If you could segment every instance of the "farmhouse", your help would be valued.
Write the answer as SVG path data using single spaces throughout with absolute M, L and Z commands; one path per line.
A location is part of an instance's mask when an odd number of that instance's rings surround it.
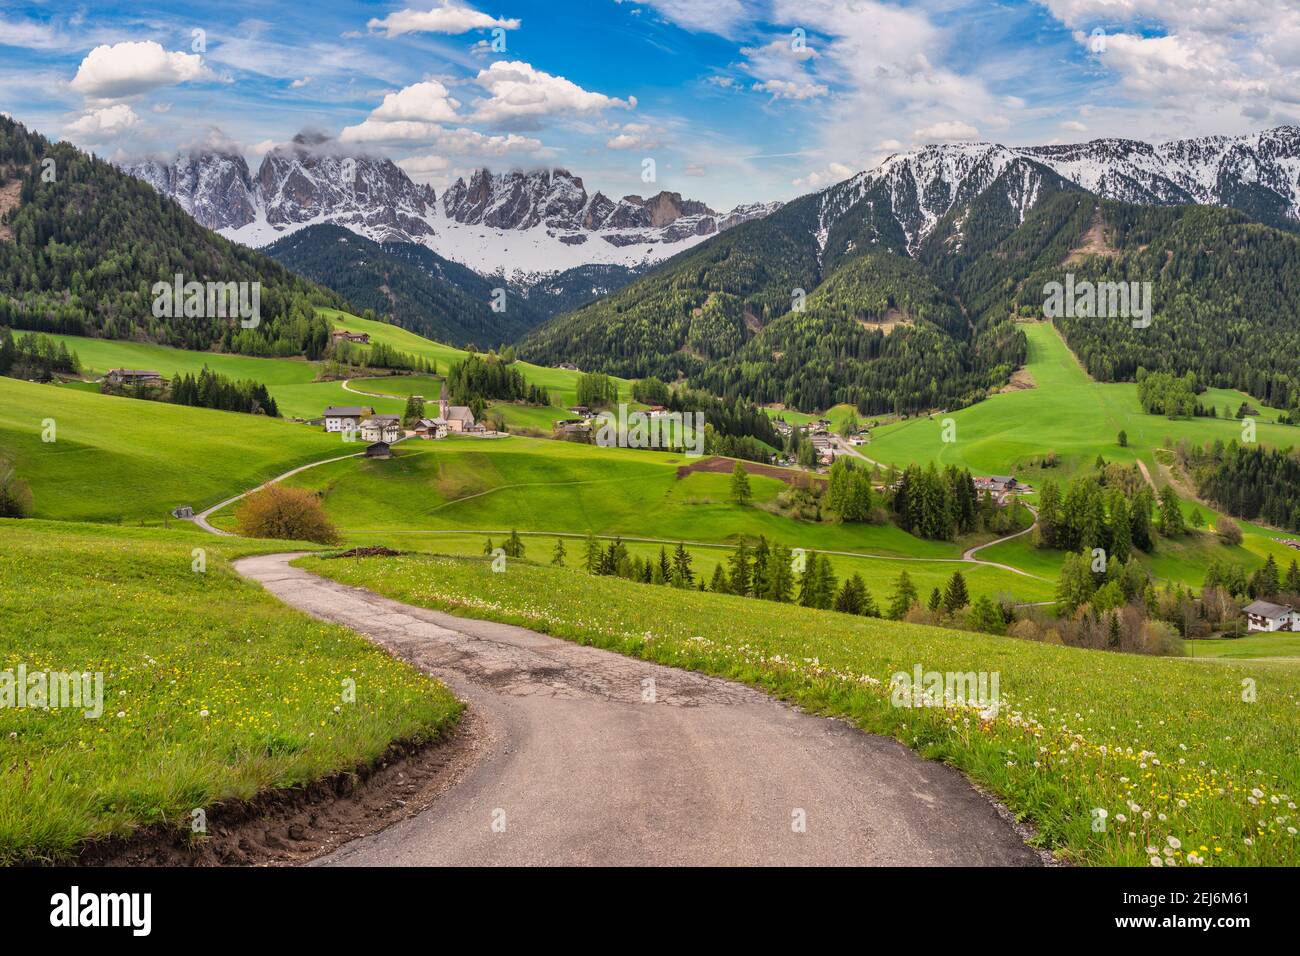
M 977 490 L 989 490 L 995 494 L 1003 494 L 1017 490 L 1019 486 L 1017 480 L 1014 476 L 988 476 L 973 478 L 974 484 Z
M 1249 630 L 1269 632 L 1283 631 L 1290 632 L 1300 631 L 1300 612 L 1288 605 L 1278 605 L 1260 600 L 1249 605 L 1243 610 L 1247 617 Z
M 362 332 L 351 332 L 347 330 L 335 328 L 331 332 L 331 342 L 347 341 L 362 344 L 369 344 L 369 334 Z
M 362 406 L 330 406 L 325 409 L 323 415 L 325 431 L 330 432 L 356 431 L 360 427 L 360 423 L 374 411 L 370 407 Z
M 110 369 L 105 376 L 105 381 L 112 386 L 126 386 L 131 385 L 160 387 L 163 383 L 163 378 L 160 372 L 152 370 L 118 369 Z
M 365 457 L 373 459 L 389 459 L 392 457 L 390 443 L 383 441 L 379 441 L 369 445 L 366 449 L 365 453 Z
M 401 417 L 397 415 L 374 415 L 360 422 L 361 437 L 363 441 L 379 443 L 392 443 L 402 438 L 404 433 L 401 424 Z
M 581 419 L 558 420 L 553 423 L 553 434 L 560 437 L 584 435 L 590 432 L 591 426 L 589 420 Z
M 416 437 L 426 440 L 444 439 L 448 433 L 448 424 L 443 418 L 439 417 L 432 419 L 425 418 L 418 421 L 413 429 Z

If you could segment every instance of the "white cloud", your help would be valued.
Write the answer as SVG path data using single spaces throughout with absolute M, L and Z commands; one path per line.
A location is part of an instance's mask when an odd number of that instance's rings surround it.
M 648 149 L 656 148 L 660 145 L 648 124 L 636 123 L 623 124 L 620 132 L 606 141 L 606 147 L 615 150 Z
M 33 49 L 51 50 L 65 47 L 67 41 L 58 30 L 48 24 L 25 20 L 11 20 L 0 16 L 0 46 L 9 46 Z
M 466 128 L 449 129 L 434 123 L 403 121 L 385 123 L 367 120 L 361 124 L 343 129 L 339 138 L 341 142 L 353 144 L 363 143 L 431 147 L 448 154 L 501 156 L 510 153 L 542 153 L 545 148 L 541 140 L 516 134 L 490 135 Z
M 980 137 L 977 128 L 967 123 L 960 121 L 944 121 L 913 131 L 913 139 L 919 142 L 957 141 L 976 140 Z
M 707 32 L 729 37 L 751 18 L 740 0 L 640 0 L 674 24 L 693 32 Z
M 115 139 L 127 132 L 138 128 L 141 122 L 130 106 L 125 104 L 118 104 L 89 111 L 63 128 L 64 136 L 75 142 L 90 144 L 101 144 Z
M 421 174 L 440 173 L 452 167 L 452 161 L 443 155 L 429 154 L 421 156 L 414 156 L 398 161 L 397 165 L 409 174 Z
M 95 48 L 85 57 L 70 85 L 73 90 L 93 99 L 113 99 L 135 95 L 157 88 L 196 80 L 211 79 L 212 74 L 203 63 L 201 55 L 167 51 L 155 41 L 128 41 L 110 45 L 102 45 Z
M 411 33 L 422 33 L 461 34 L 474 30 L 497 28 L 512 30 L 520 29 L 521 21 L 517 19 L 495 18 L 466 5 L 447 0 L 425 12 L 408 8 L 392 13 L 381 19 L 375 18 L 368 21 L 367 26 L 372 31 L 382 31 L 389 38 Z
M 834 161 L 824 168 L 811 172 L 805 176 L 792 180 L 792 185 L 798 188 L 813 190 L 845 180 L 859 171 L 849 165 Z
M 910 137 L 922 143 L 956 142 L 963 139 L 979 139 L 979 130 L 969 124 L 960 120 L 949 120 L 945 122 L 937 122 L 931 126 L 924 126 L 918 130 L 914 130 Z
M 496 123 L 568 113 L 588 113 L 615 107 L 629 109 L 636 107 L 636 98 L 620 99 L 583 89 L 565 78 L 548 74 L 522 61 L 498 61 L 479 73 L 475 81 L 491 95 L 477 105 L 476 118 L 484 122 Z
M 1060 128 L 1068 131 L 1077 132 L 1086 132 L 1088 128 L 1086 125 L 1078 121 L 1071 120 L 1069 121 L 1065 121 L 1060 124 Z
M 821 84 L 796 82 L 773 79 L 753 84 L 753 90 L 767 92 L 777 99 L 803 100 L 827 95 L 829 91 L 827 86 Z
M 684 170 L 684 175 L 692 177 L 703 177 L 707 175 L 707 171 L 705 167 L 699 164 L 692 163 L 687 165 Z
M 293 80 L 290 84 L 291 89 L 299 89 L 308 85 L 313 81 L 313 77 L 309 76 L 306 76 L 301 78 Z
M 1119 95 L 1110 99 L 1106 125 L 1137 122 L 1153 132 L 1163 127 L 1180 135 L 1257 128 L 1261 122 L 1300 118 L 1300 4 L 1288 0 L 1036 0 L 1073 32 L 1074 39 L 1098 67 L 1115 78 Z M 1104 42 L 1093 36 L 1101 32 Z
M 457 117 L 456 109 L 460 106 L 458 101 L 451 97 L 448 90 L 440 81 L 432 80 L 408 86 L 396 93 L 387 94 L 380 105 L 370 115 L 370 119 L 382 121 L 398 121 L 405 120 L 436 123 L 454 121 Z

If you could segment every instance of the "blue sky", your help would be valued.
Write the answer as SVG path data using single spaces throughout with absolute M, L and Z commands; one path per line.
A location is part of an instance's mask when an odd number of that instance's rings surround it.
M 169 153 L 207 141 L 232 144 L 255 162 L 269 148 L 308 128 L 341 140 L 347 148 L 389 155 L 417 179 L 441 188 L 475 168 L 565 166 L 611 196 L 671 189 L 723 209 L 743 201 L 791 197 L 870 167 L 890 153 L 929 142 L 977 139 L 1015 144 L 1066 142 L 1111 136 L 1159 140 L 1206 133 L 1239 133 L 1300 120 L 1300 4 L 1293 0 L 921 0 L 578 0 L 574 2 L 403 0 L 393 3 L 328 0 L 297 4 L 228 0 L 185 4 L 19 0 L 0 6 L 0 109 L 46 133 L 118 159 Z M 641 181 L 647 159 L 655 161 L 655 183 Z

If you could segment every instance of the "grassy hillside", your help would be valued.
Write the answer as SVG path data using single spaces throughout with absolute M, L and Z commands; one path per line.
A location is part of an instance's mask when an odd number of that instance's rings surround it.
M 962 562 L 955 558 L 912 558 L 837 554 L 828 555 L 838 583 L 855 573 L 861 575 L 874 600 L 883 608 L 894 591 L 899 574 L 905 571 L 924 598 L 936 587 L 942 590 L 955 571 L 961 571 L 973 596 L 987 595 L 994 599 L 1007 594 L 1022 602 L 1046 601 L 1055 597 L 1053 581 L 1030 579 L 1002 569 Z M 350 532 L 345 535 L 348 545 L 382 545 L 398 551 L 473 557 L 482 555 L 486 539 L 501 546 L 506 536 L 493 529 L 471 533 L 443 532 Z M 719 562 L 725 565 L 734 548 L 725 544 L 687 543 L 696 579 L 703 578 L 707 584 Z M 557 542 L 561 536 L 521 531 L 528 560 L 549 565 Z M 618 535 L 631 557 L 657 560 L 662 547 L 671 557 L 677 542 L 638 541 L 625 535 Z M 575 533 L 563 536 L 566 567 L 583 569 L 586 536 Z M 598 541 L 606 548 L 615 536 L 602 536 Z
M 383 342 L 403 352 L 421 356 L 437 363 L 438 374 L 445 374 L 451 363 L 463 361 L 467 353 L 462 350 L 434 342 L 394 325 L 368 320 L 332 309 L 319 310 L 334 326 L 369 333 L 372 341 Z M 567 406 L 576 403 L 576 390 L 579 372 L 518 362 L 517 366 L 528 382 L 547 388 L 554 404 Z M 619 380 L 619 400 L 630 402 L 631 381 Z
M 647 538 L 724 546 L 694 548 L 698 569 L 711 575 L 713 564 L 744 535 L 752 541 L 760 534 L 790 547 L 851 553 L 832 556 L 837 576 L 860 572 L 878 597 L 889 593 L 899 572 L 906 569 L 920 588 L 940 587 L 956 569 L 968 576 L 972 594 L 1007 594 L 1025 602 L 1051 599 L 1054 583 L 959 561 L 964 544 L 916 539 L 894 526 L 798 522 L 771 509 L 784 483 L 753 474 L 754 506 L 740 507 L 729 501 L 730 475 L 695 472 L 679 479 L 676 469 L 687 461 L 677 456 L 514 437 L 498 441 L 469 438 L 404 443 L 391 461 L 348 460 L 330 463 L 290 478 L 286 483 L 319 492 L 330 516 L 351 544 L 385 544 L 394 548 L 478 554 L 487 535 L 507 530 Z M 549 559 L 553 538 L 529 539 L 529 554 Z M 659 544 L 627 542 L 634 553 L 658 554 Z M 212 518 L 217 526 L 230 527 L 234 517 L 228 509 Z M 575 562 L 583 542 L 569 539 L 570 564 Z M 465 537 L 411 532 L 467 531 Z
M 194 530 L 164 532 L 0 519 L 0 670 L 99 672 L 103 675 L 103 716 L 88 720 L 80 710 L 0 709 L 0 738 L 5 741 L 4 771 L 0 771 L 0 864 L 57 859 L 87 840 L 154 823 L 189 828 L 191 811 L 228 798 L 249 798 L 263 789 L 296 785 L 376 759 L 394 739 L 430 739 L 456 722 L 461 707 L 444 687 L 404 665 L 345 628 L 320 623 L 286 607 L 230 570 L 229 559 L 268 548 L 265 543 L 217 539 Z M 342 702 L 343 677 L 356 681 L 355 703 Z M 206 550 L 206 571 L 193 571 L 195 547 Z
M 1025 371 L 1035 387 L 1009 391 L 948 415 L 913 418 L 877 429 L 864 453 L 877 460 L 903 466 L 913 461 L 968 466 L 977 474 L 1022 473 L 1031 479 L 1066 476 L 1078 469 L 1091 466 L 1099 453 L 1108 461 L 1127 462 L 1141 460 L 1155 473 L 1154 451 L 1167 438 L 1174 442 L 1184 438 L 1196 442 L 1241 439 L 1241 422 L 1199 418 L 1179 421 L 1141 411 L 1135 383 L 1098 383 L 1089 378 L 1050 323 L 1022 324 L 1030 348 Z M 1257 429 L 1261 443 L 1284 446 L 1300 443 L 1300 428 L 1262 423 L 1272 416 L 1264 415 Z M 1211 393 L 1217 405 L 1237 407 L 1246 397 L 1243 393 L 1221 390 Z M 1062 458 L 1062 467 L 1045 472 L 1033 466 L 1052 450 Z M 942 442 L 943 419 L 949 417 L 956 423 L 956 442 Z M 1128 448 L 1119 447 L 1116 437 L 1121 430 L 1127 431 Z
M 155 370 L 168 377 L 181 373 L 197 373 L 205 366 L 236 379 L 251 379 L 265 384 L 285 418 L 316 418 L 329 405 L 367 404 L 384 413 L 400 413 L 404 407 L 404 398 L 370 400 L 348 393 L 339 382 L 316 382 L 321 364 L 294 358 L 258 358 L 232 354 L 179 349 L 154 344 L 64 335 L 51 335 L 77 355 L 87 376 L 100 377 L 111 368 L 139 368 Z M 401 381 L 419 381 L 418 391 L 431 389 L 434 397 L 438 387 L 426 376 L 402 376 L 373 389 L 359 380 L 356 387 L 403 396 Z
M 313 571 L 402 600 L 471 616 L 507 621 L 658 662 L 741 680 L 820 712 L 846 717 L 867 731 L 892 735 L 925 756 L 954 764 L 1037 826 L 1041 844 L 1080 864 L 1147 865 L 1148 847 L 1169 848 L 1181 866 L 1195 853 L 1209 865 L 1296 865 L 1300 860 L 1293 805 L 1300 788 L 1300 756 L 1296 749 L 1300 670 L 1287 664 L 1216 662 L 1110 654 L 800 609 L 765 602 L 601 579 L 517 561 L 493 574 L 487 561 L 412 556 L 331 562 L 309 557 L 299 562 Z M 919 664 L 925 671 L 998 673 L 1000 705 L 995 715 L 956 706 L 912 708 L 891 706 L 890 678 Z M 1104 832 L 1093 830 L 1094 808 L 1108 811 Z M 1245 678 L 1254 682 L 1255 700 L 1242 700 Z
M 15 462 L 18 474 L 30 484 L 35 497 L 36 516 L 80 521 L 159 520 L 176 505 L 208 506 L 303 463 L 345 453 L 338 436 L 276 419 L 108 396 L 0 378 L 0 455 Z M 46 419 L 54 420 L 56 441 L 42 442 Z

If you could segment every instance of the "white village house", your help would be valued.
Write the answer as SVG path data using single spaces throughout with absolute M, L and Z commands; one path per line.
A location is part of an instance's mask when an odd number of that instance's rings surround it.
M 1248 623 L 1248 630 L 1267 632 L 1300 632 L 1300 612 L 1288 605 L 1279 605 L 1260 600 L 1252 603 L 1244 608 Z
M 325 432 L 341 432 L 358 430 L 362 421 L 371 415 L 372 408 L 364 406 L 330 406 L 325 409 L 323 415 Z
M 362 440 L 369 443 L 385 442 L 390 444 L 399 440 L 404 436 L 400 415 L 382 414 L 369 417 L 360 422 L 360 432 Z

